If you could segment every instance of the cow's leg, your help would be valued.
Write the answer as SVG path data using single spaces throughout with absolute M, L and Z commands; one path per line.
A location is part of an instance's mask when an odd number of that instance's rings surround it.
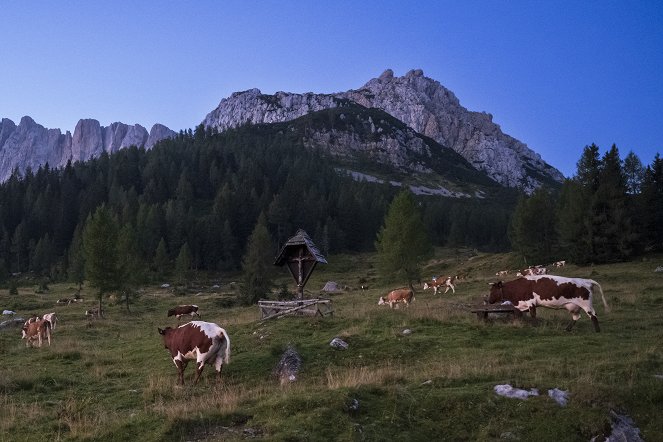
M 221 378 L 221 372 L 223 367 L 223 363 L 224 359 L 223 354 L 224 348 L 222 347 L 219 351 L 215 361 L 215 370 L 217 374 L 217 382 L 220 382 Z
M 572 319 L 571 323 L 567 326 L 566 331 L 571 331 L 571 330 L 580 317 L 580 312 L 579 314 L 580 309 L 577 305 L 570 303 L 565 306 L 565 307 L 571 314 L 572 315 Z
M 529 312 L 532 319 L 536 319 L 536 307 L 534 306 L 530 306 L 529 308 Z
M 197 371 L 196 376 L 194 381 L 194 385 L 197 384 L 203 370 L 204 366 L 204 361 L 199 361 L 201 362 L 197 362 Z
M 183 386 L 184 384 L 184 371 L 186 367 L 187 363 L 186 361 L 176 360 L 175 359 L 175 364 L 178 370 L 178 384 Z
M 596 332 L 600 332 L 600 329 L 598 320 L 596 316 L 592 314 L 590 314 L 590 317 L 593 324 Z

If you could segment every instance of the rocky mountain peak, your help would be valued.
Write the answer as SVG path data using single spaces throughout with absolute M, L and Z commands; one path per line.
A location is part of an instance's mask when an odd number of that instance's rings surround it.
M 132 145 L 150 149 L 158 140 L 176 136 L 175 132 L 160 124 L 155 124 L 149 134 L 143 126 L 137 124 L 132 125 L 116 122 L 107 127 L 102 126 L 96 119 L 79 119 L 73 134 L 68 131 L 63 135 L 59 129 L 47 129 L 37 123 L 29 116 L 24 116 L 17 127 L 12 120 L 5 118 L 0 122 L 0 182 L 5 181 L 16 167 L 22 172 L 29 167 L 34 170 L 47 163 L 52 168 L 64 167 L 68 161 L 85 161 L 104 152 L 111 153 Z
M 425 76 L 422 69 L 412 69 L 403 76 L 397 78 L 391 69 L 387 69 L 378 77 L 370 80 L 359 89 L 333 94 L 303 94 L 280 92 L 273 95 L 264 95 L 257 89 L 233 94 L 228 98 L 222 100 L 217 108 L 207 115 L 203 122 L 205 126 L 223 130 L 245 124 L 274 123 L 289 121 L 311 112 L 343 106 L 353 103 L 369 108 L 378 108 L 398 119 L 414 130 L 456 151 L 476 168 L 504 186 L 517 187 L 530 192 L 544 183 L 560 183 L 563 179 L 563 175 L 520 141 L 502 132 L 490 113 L 470 111 L 463 107 L 456 96 L 437 81 Z

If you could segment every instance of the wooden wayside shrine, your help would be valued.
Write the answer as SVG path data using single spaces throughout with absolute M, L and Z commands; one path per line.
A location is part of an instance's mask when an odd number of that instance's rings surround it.
M 303 229 L 299 229 L 284 245 L 273 263 L 278 266 L 286 265 L 296 284 L 296 293 L 297 299 L 293 301 L 270 301 L 262 300 L 258 302 L 261 312 L 261 319 L 267 319 L 284 316 L 289 314 L 313 316 L 317 315 L 324 316 L 333 315 L 333 309 L 331 305 L 331 300 L 318 298 L 303 300 L 304 287 L 312 273 L 318 263 L 328 263 L 325 258 L 308 235 Z

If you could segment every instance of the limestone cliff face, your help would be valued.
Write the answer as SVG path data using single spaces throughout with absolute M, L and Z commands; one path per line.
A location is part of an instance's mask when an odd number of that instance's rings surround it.
M 235 92 L 228 98 L 222 100 L 217 108 L 208 114 L 202 122 L 203 126 L 216 128 L 221 131 L 248 123 L 252 124 L 275 123 L 289 121 L 315 111 L 336 107 L 346 101 L 330 95 L 308 93 L 304 94 L 295 94 L 279 92 L 273 95 L 263 95 L 259 89 L 252 89 L 242 92 Z
M 394 77 L 392 70 L 387 70 L 378 78 L 371 80 L 358 90 L 349 91 L 342 95 L 366 107 L 376 107 L 384 110 L 400 120 L 418 132 L 436 140 L 441 144 L 450 147 L 463 156 L 478 169 L 485 171 L 491 178 L 508 187 L 519 187 L 529 191 L 539 186 L 546 179 L 561 182 L 564 177 L 560 172 L 543 161 L 540 155 L 528 148 L 525 144 L 502 132 L 500 126 L 492 122 L 492 115 L 481 112 L 471 112 L 461 106 L 454 94 L 436 81 L 424 76 L 422 70 L 412 70 L 402 77 Z
M 12 120 L 4 118 L 0 123 L 0 182 L 5 181 L 16 167 L 22 173 L 29 167 L 35 170 L 48 163 L 51 168 L 64 167 L 68 161 L 84 161 L 99 155 L 103 152 L 112 153 L 120 149 L 133 145 L 150 149 L 159 140 L 175 136 L 175 132 L 162 125 L 155 124 L 149 135 L 145 128 L 137 124 L 132 126 L 117 122 L 107 127 L 102 127 L 96 119 L 81 119 L 77 124 L 73 135 L 68 131 L 63 135 L 59 129 L 46 129 L 27 116 L 22 118 L 17 127 Z
M 202 123 L 206 126 L 223 130 L 245 124 L 273 123 L 288 121 L 317 110 L 358 104 L 367 108 L 379 108 L 398 119 L 417 132 L 433 139 L 440 144 L 451 148 L 461 155 L 476 168 L 504 186 L 521 188 L 529 192 L 546 182 L 561 182 L 564 176 L 523 143 L 503 133 L 490 114 L 470 111 L 461 106 L 454 94 L 436 81 L 424 76 L 422 70 L 413 70 L 401 77 L 395 77 L 391 70 L 387 70 L 379 77 L 371 80 L 359 89 L 332 94 L 298 94 L 279 92 L 273 95 L 264 95 L 257 89 L 236 93 L 221 101 L 218 107 L 206 116 Z M 405 145 L 400 147 L 404 154 Z M 394 150 L 394 145 L 388 148 Z

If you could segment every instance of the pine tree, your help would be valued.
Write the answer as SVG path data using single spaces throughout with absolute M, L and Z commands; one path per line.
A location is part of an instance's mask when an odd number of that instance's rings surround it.
M 245 305 L 255 304 L 259 299 L 268 295 L 272 289 L 274 268 L 273 265 L 274 255 L 274 251 L 271 238 L 268 231 L 266 217 L 263 211 L 259 216 L 253 231 L 250 236 L 248 242 L 247 249 L 242 261 L 242 273 L 243 271 L 242 283 L 240 287 L 240 302 Z
M 408 280 L 408 284 L 411 288 L 414 281 L 421 279 L 421 265 L 432 256 L 433 249 L 428 237 L 421 215 L 413 196 L 409 190 L 403 190 L 395 197 L 390 206 L 382 227 L 378 234 L 375 244 L 378 254 L 378 265 L 380 273 L 386 280 L 393 281 L 399 279 Z
M 631 150 L 624 159 L 623 170 L 627 192 L 632 195 L 639 194 L 643 180 L 644 180 L 645 170 L 641 161 L 637 155 Z
M 160 240 L 155 252 L 154 260 L 153 261 L 153 265 L 157 278 L 162 279 L 168 271 L 169 264 L 170 260 L 168 254 L 165 241 L 163 237 Z
M 103 317 L 102 301 L 104 294 L 120 288 L 123 276 L 121 269 L 118 246 L 118 228 L 115 220 L 106 206 L 102 204 L 87 220 L 83 236 L 83 240 L 85 255 L 85 273 L 90 286 L 97 288 L 99 300 L 99 313 Z
M 645 237 L 644 243 L 647 250 L 663 251 L 663 160 L 658 153 L 657 153 L 651 165 L 646 168 L 642 188 L 642 198 L 641 209 L 643 230 Z
M 543 188 L 539 188 L 528 198 L 524 197 L 520 199 L 512 217 L 510 236 L 514 249 L 518 250 L 525 259 L 526 263 L 532 264 L 552 261 L 556 257 L 558 245 L 557 218 L 555 210 L 556 202 L 551 193 Z
M 578 263 L 586 263 L 595 260 L 594 237 L 596 233 L 594 223 L 595 216 L 592 211 L 592 200 L 599 186 L 601 163 L 598 146 L 594 144 L 585 147 L 577 165 L 577 171 L 573 179 L 565 181 L 562 188 L 559 205 L 559 235 L 561 248 L 571 261 Z
M 191 267 L 192 263 L 191 252 L 189 246 L 186 241 L 181 247 L 177 258 L 175 264 L 175 274 L 178 284 L 181 285 L 187 286 L 191 276 Z
M 83 246 L 82 231 L 80 225 L 75 228 L 72 240 L 67 251 L 67 275 L 70 281 L 75 282 L 78 286 L 80 292 L 85 279 L 85 254 Z
M 599 185 L 593 196 L 591 208 L 592 214 L 593 246 L 596 262 L 611 262 L 627 259 L 633 254 L 637 236 L 630 218 L 627 199 L 627 188 L 622 168 L 622 164 L 617 147 L 613 144 L 611 148 L 602 158 L 599 176 Z

